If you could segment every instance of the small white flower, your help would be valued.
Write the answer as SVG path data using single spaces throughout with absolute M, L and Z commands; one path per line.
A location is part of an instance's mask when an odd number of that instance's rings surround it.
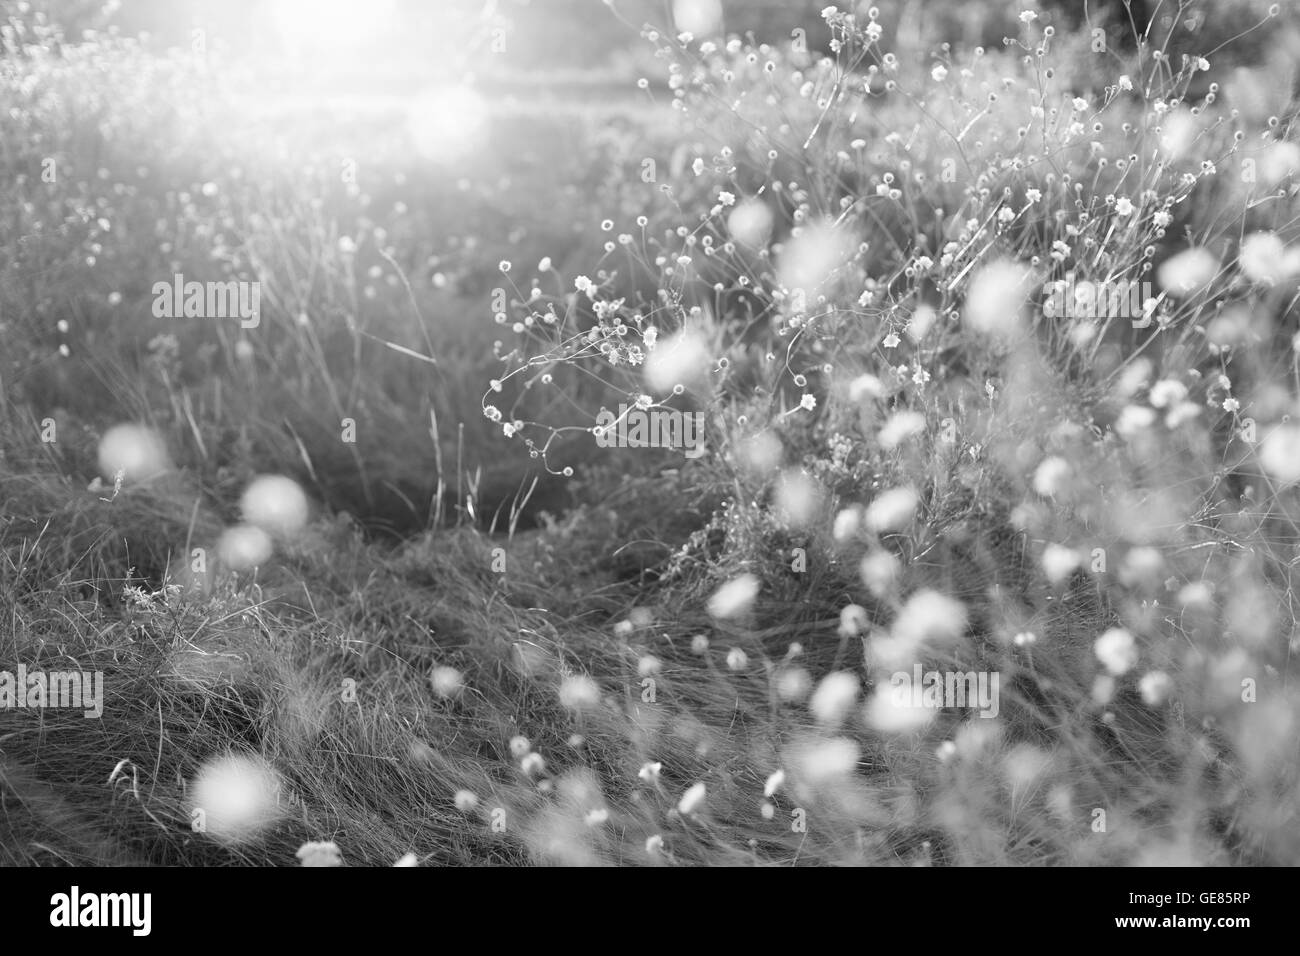
M 645 762 L 638 771 L 638 778 L 646 782 L 652 783 L 658 781 L 662 768 L 662 762 Z
M 342 866 L 343 862 L 340 851 L 335 843 L 327 841 L 323 842 L 310 841 L 303 844 L 295 854 L 303 867 L 337 867 Z
M 786 777 L 785 773 L 783 769 L 776 769 L 767 779 L 765 783 L 763 792 L 765 797 L 772 797 L 784 784 Z
M 1174 691 L 1175 687 L 1173 679 L 1166 673 L 1162 671 L 1150 671 L 1139 680 L 1139 691 L 1143 700 L 1148 706 L 1156 707 L 1164 703 Z
M 684 815 L 691 815 L 702 806 L 707 795 L 706 785 L 702 782 L 698 782 L 690 787 L 680 799 L 677 810 Z
M 527 753 L 521 762 L 521 770 L 526 774 L 530 776 L 538 775 L 544 771 L 545 767 L 545 762 L 541 755 L 536 753 Z
M 1094 653 L 1109 673 L 1114 676 L 1121 676 L 1137 664 L 1139 655 L 1133 635 L 1124 628 L 1111 628 L 1101 635 L 1094 644 Z

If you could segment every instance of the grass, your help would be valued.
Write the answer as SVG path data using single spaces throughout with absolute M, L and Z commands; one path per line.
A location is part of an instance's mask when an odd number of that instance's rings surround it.
M 647 28 L 643 42 L 665 73 L 631 99 L 566 110 L 495 100 L 462 133 L 479 144 L 465 157 L 414 153 L 401 97 L 339 100 L 330 123 L 294 107 L 251 109 L 255 76 L 108 36 L 71 44 L 27 13 L 4 7 L 34 46 L 10 39 L 0 78 L 14 109 L 0 116 L 0 335 L 0 668 L 103 673 L 103 717 L 61 707 L 0 709 L 0 860 L 8 864 L 291 865 L 303 843 L 333 841 L 347 863 L 654 865 L 1286 865 L 1299 859 L 1294 658 L 1296 320 L 1294 103 L 1286 93 L 1294 20 L 1243 4 L 1275 37 L 1248 32 L 1237 61 L 1213 22 L 1096 53 L 1091 37 L 1030 20 L 1005 50 L 975 50 L 868 16 L 825 16 L 834 51 L 687 42 Z M 642 407 L 704 414 L 707 453 L 597 448 L 587 435 L 597 411 L 645 396 Z M 262 323 L 154 318 L 151 288 L 174 275 L 261 282 Z M 245 488 L 264 473 L 290 475 L 312 503 L 302 526 L 269 529 L 273 557 L 242 563 L 222 534 L 250 518 Z M 997 677 L 996 718 L 967 705 L 916 708 L 890 691 L 915 669 Z M 1149 282 L 1143 316 L 1043 313 L 1041 292 L 1123 280 Z M 168 452 L 161 474 L 99 474 L 102 436 L 121 421 L 148 425 Z

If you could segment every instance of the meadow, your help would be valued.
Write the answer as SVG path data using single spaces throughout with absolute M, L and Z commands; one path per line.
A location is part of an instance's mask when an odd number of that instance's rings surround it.
M 728 28 L 717 2 L 563 4 L 575 34 L 618 50 L 585 70 L 529 49 L 509 20 L 463 19 L 454 58 L 353 64 L 240 57 L 200 30 L 174 45 L 111 28 L 116 9 L 0 0 L 0 861 L 7 865 L 1293 865 L 1300 861 L 1300 704 L 1295 570 L 1300 531 L 1299 16 L 1264 1 L 1159 4 L 1149 26 L 1043 3 L 785 5 L 793 22 Z M 6 697 L 4 672 L 100 674 L 103 713 Z M 184 280 L 256 292 L 256 317 L 185 309 Z M 605 431 L 622 419 L 700 422 L 698 449 L 667 429 L 647 448 Z

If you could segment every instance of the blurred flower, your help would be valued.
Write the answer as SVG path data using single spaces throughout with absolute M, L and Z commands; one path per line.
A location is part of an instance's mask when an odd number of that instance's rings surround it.
M 474 793 L 466 789 L 460 789 L 454 795 L 453 800 L 455 807 L 462 813 L 471 813 L 478 807 L 478 798 Z
M 753 603 L 759 591 L 760 583 L 757 577 L 749 573 L 744 573 L 723 584 L 708 600 L 708 613 L 714 617 L 725 619 L 737 616 L 747 611 Z
M 736 671 L 742 670 L 748 666 L 748 657 L 744 651 L 739 648 L 732 647 L 729 651 L 726 657 L 726 663 L 729 669 Z
M 811 688 L 811 679 L 807 671 L 800 667 L 783 667 L 777 673 L 775 677 L 776 690 L 779 697 L 786 702 L 798 702 L 807 696 Z
M 1045 497 L 1053 497 L 1062 491 L 1072 472 L 1071 466 L 1065 459 L 1058 456 L 1050 456 L 1042 461 L 1036 469 L 1033 479 L 1033 486 L 1036 493 Z
M 1027 266 L 1010 260 L 1000 260 L 979 268 L 970 281 L 962 314 L 962 321 L 977 332 L 987 335 L 1006 338 L 1015 334 L 1021 326 L 1021 313 L 1029 297 L 1031 274 Z
M 827 675 L 819 684 L 809 703 L 809 707 L 816 719 L 823 724 L 836 725 L 840 723 L 855 703 L 859 689 L 859 679 L 854 675 L 844 671 L 837 671 Z
M 1178 253 L 1164 261 L 1157 269 L 1157 280 L 1163 289 L 1175 296 L 1190 296 L 1209 284 L 1218 271 L 1219 261 L 1209 250 L 1199 247 L 1193 247 Z
M 911 521 L 920 498 L 912 487 L 902 487 L 881 492 L 868 506 L 865 513 L 865 524 L 870 531 L 877 533 L 902 529 Z
M 530 752 L 524 756 L 521 762 L 521 769 L 526 775 L 533 776 L 540 774 L 545 771 L 545 762 L 541 755 L 534 752 Z
M 1252 281 L 1268 285 L 1273 285 L 1283 281 L 1300 270 L 1300 250 L 1288 251 L 1280 237 L 1274 232 L 1256 232 L 1244 237 L 1239 252 L 1239 262 L 1242 272 Z
M 1149 672 L 1139 680 L 1139 690 L 1144 703 L 1152 707 L 1160 706 L 1168 699 L 1175 689 L 1174 680 L 1166 673 L 1158 670 Z
M 447 666 L 434 667 L 431 677 L 431 682 L 434 692 L 445 698 L 451 697 L 460 692 L 463 687 L 463 681 L 461 672 L 454 668 Z
M 216 542 L 216 552 L 221 562 L 232 570 L 239 571 L 247 571 L 264 564 L 271 558 L 273 551 L 273 541 L 262 529 L 252 525 L 240 524 L 224 530 Z
M 570 709 L 587 709 L 596 707 L 600 701 L 600 691 L 596 682 L 589 677 L 583 675 L 567 677 L 562 681 L 559 691 L 560 700 L 562 705 Z
M 1054 585 L 1066 580 L 1081 563 L 1081 556 L 1076 550 L 1054 543 L 1048 543 L 1044 548 L 1042 559 L 1042 566 L 1049 581 Z
M 1136 665 L 1139 656 L 1137 647 L 1132 634 L 1124 628 L 1111 628 L 1098 637 L 1094 644 L 1094 653 L 1111 675 L 1120 676 Z
M 677 809 L 682 815 L 690 815 L 696 812 L 703 804 L 707 795 L 706 785 L 702 782 L 697 782 L 685 791 L 679 802 Z
M 102 436 L 98 448 L 98 463 L 101 475 L 107 480 L 115 480 L 120 473 L 126 482 L 143 482 L 157 477 L 170 469 L 170 462 L 164 442 L 156 432 L 145 426 L 130 424 L 123 424 L 112 427 Z
M 895 585 L 900 567 L 898 560 L 887 551 L 877 550 L 869 553 L 860 561 L 859 572 L 864 583 L 873 596 L 880 598 L 891 591 Z
M 295 854 L 303 867 L 336 867 L 344 865 L 341 854 L 336 844 L 332 842 L 305 842 Z
M 254 838 L 278 819 L 282 812 L 280 799 L 282 781 L 278 773 L 261 756 L 231 754 L 209 759 L 201 766 L 189 789 L 190 801 L 195 830 L 227 843 L 240 843 Z
M 784 770 L 778 769 L 768 776 L 765 782 L 763 792 L 765 797 L 772 797 L 784 784 L 786 777 Z
M 264 475 L 253 480 L 239 501 L 244 520 L 272 534 L 293 535 L 305 526 L 308 516 L 308 502 L 305 494 L 299 485 L 291 479 L 280 475 Z

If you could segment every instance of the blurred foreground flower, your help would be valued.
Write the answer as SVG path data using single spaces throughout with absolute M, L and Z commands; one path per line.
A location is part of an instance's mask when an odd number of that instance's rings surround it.
M 343 865 L 342 857 L 339 849 L 335 843 L 326 841 L 322 842 L 309 841 L 300 847 L 296 854 L 303 867 L 338 867 Z M 413 861 L 415 856 L 411 855 Z
M 114 481 L 120 473 L 125 482 L 146 482 L 169 470 L 170 463 L 165 444 L 160 436 L 148 427 L 132 424 L 122 424 L 109 429 L 101 439 L 98 448 L 98 464 L 100 472 L 105 480 Z
M 308 516 L 308 502 L 305 494 L 299 485 L 291 479 L 280 475 L 263 475 L 251 482 L 241 498 L 240 506 L 245 521 L 262 529 L 268 533 L 289 536 L 295 534 L 305 526 Z
M 281 817 L 280 795 L 282 784 L 280 776 L 263 758 L 250 755 L 228 754 L 208 761 L 200 768 L 190 788 L 191 824 L 195 832 L 203 832 L 222 842 L 239 843 L 254 837 Z

